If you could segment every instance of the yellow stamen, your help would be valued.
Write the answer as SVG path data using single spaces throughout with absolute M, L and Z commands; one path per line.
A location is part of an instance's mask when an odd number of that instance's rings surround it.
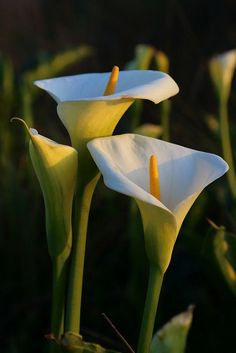
M 160 185 L 158 169 L 157 162 L 157 157 L 154 155 L 153 154 L 150 158 L 149 168 L 150 186 L 150 193 L 155 197 L 160 200 Z
M 119 68 L 118 66 L 114 66 L 110 75 L 109 80 L 107 84 L 106 88 L 104 92 L 104 96 L 110 95 L 114 94 L 118 79 L 119 75 Z

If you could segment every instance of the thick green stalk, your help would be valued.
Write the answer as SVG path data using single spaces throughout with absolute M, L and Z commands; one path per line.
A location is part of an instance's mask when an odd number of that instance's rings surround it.
M 227 174 L 228 179 L 229 183 L 230 189 L 234 198 L 236 198 L 236 178 L 234 164 L 233 155 L 231 145 L 230 133 L 228 119 L 227 104 L 227 100 L 223 99 L 220 99 L 219 104 L 220 126 L 221 140 L 223 152 L 223 156 L 226 161 L 229 165 L 229 170 Z
M 157 308 L 161 289 L 164 275 L 157 267 L 151 265 L 150 269 L 148 287 L 145 304 L 142 322 L 139 338 L 137 353 L 150 353 L 150 346 L 152 338 L 156 315 Z
M 86 243 L 87 233 L 88 220 L 90 209 L 91 202 L 94 190 L 100 175 L 101 174 L 97 174 L 82 190 L 78 190 L 76 198 L 75 211 L 75 219 L 76 217 L 75 226 L 75 232 L 74 234 L 72 251 L 71 255 L 69 284 L 67 301 L 66 318 L 66 332 L 70 331 L 71 332 L 79 334 L 80 332 L 80 325 L 81 305 L 82 291 L 83 279 L 84 263 Z
M 66 275 L 67 271 L 67 263 L 64 259 L 60 259 L 60 257 L 56 257 L 58 258 L 53 259 L 53 277 L 52 300 L 52 308 L 51 327 L 51 331 L 55 339 L 59 339 L 64 332 L 64 318 L 65 296 Z M 52 343 L 51 348 L 51 353 L 57 352 L 57 345 L 54 343 Z

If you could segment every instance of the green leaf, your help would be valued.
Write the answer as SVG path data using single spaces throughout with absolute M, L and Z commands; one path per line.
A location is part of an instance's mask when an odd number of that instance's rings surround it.
M 169 60 L 166 54 L 163 52 L 159 50 L 156 50 L 155 53 L 155 59 L 156 65 L 158 70 L 161 71 L 168 73 L 169 71 Z
M 236 235 L 232 233 L 227 232 L 223 226 L 219 227 L 215 226 L 216 234 L 214 240 L 214 250 L 217 261 L 223 275 L 228 284 L 236 296 Z
M 92 54 L 92 48 L 88 46 L 80 46 L 80 47 L 65 51 L 61 53 L 55 55 L 46 61 L 41 63 L 35 68 L 24 73 L 23 76 L 23 80 L 21 88 L 22 100 L 22 113 L 28 125 L 31 126 L 33 125 L 33 109 L 32 107 L 34 98 L 40 91 L 35 88 L 32 81 L 60 75 L 70 66 L 81 61 L 86 58 Z
M 33 88 L 32 82 L 35 80 L 43 79 L 47 77 L 51 77 L 56 76 L 60 74 L 70 66 L 86 58 L 92 54 L 92 48 L 87 46 L 80 46 L 80 47 L 68 50 L 61 53 L 57 54 L 49 59 L 49 60 L 38 65 L 36 68 L 26 72 L 23 76 L 24 81 L 28 83 Z
M 117 353 L 116 351 L 104 348 L 101 345 L 94 343 L 87 342 L 83 341 L 82 336 L 79 335 L 72 332 L 67 332 L 63 337 L 60 343 L 61 345 L 61 351 L 64 353 L 113 353 Z
M 140 44 L 141 45 L 137 45 L 135 49 L 135 54 L 133 60 L 132 60 L 126 65 L 126 69 L 134 70 L 136 69 L 143 70 L 147 70 L 150 66 L 150 64 L 155 52 L 154 48 L 151 46 Z
M 189 308 L 184 312 L 172 318 L 168 323 L 163 326 L 163 328 L 156 333 L 153 338 L 151 345 L 150 353 L 184 353 L 186 345 L 187 336 L 192 322 L 193 312 L 193 306 L 189 306 Z

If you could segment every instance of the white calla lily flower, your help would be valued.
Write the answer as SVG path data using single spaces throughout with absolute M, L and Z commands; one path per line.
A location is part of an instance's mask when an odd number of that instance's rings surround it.
M 174 80 L 167 74 L 156 71 L 141 70 L 127 71 L 121 71 L 116 67 L 118 70 L 113 88 L 110 93 L 104 95 L 111 73 L 106 73 L 84 74 L 37 81 L 34 84 L 46 91 L 55 99 L 58 104 L 57 110 L 59 116 L 69 133 L 73 146 L 80 151 L 86 150 L 85 146 L 88 141 L 94 138 L 104 136 L 108 136 L 112 134 L 115 127 L 124 113 L 136 99 L 146 99 L 158 103 L 178 93 L 179 89 Z
M 146 249 L 149 260 L 154 265 L 159 267 L 161 271 L 165 272 L 169 264 L 173 248 L 182 223 L 187 213 L 195 200 L 204 188 L 209 184 L 224 174 L 228 169 L 227 163 L 220 157 L 213 154 L 197 151 L 177 145 L 152 138 L 133 134 L 126 134 L 122 135 L 96 139 L 88 143 L 88 148 L 95 162 L 103 175 L 104 181 L 109 188 L 135 198 L 141 212 L 144 228 Z M 158 164 L 160 188 L 160 198 L 159 200 L 150 193 L 149 180 L 149 160 L 151 155 L 156 155 L 158 160 Z
M 64 310 L 65 290 L 67 270 L 67 262 L 71 252 L 72 244 L 72 212 L 73 200 L 76 186 L 78 161 L 78 153 L 73 147 L 60 144 L 46 137 L 39 134 L 37 130 L 28 127 L 24 120 L 17 118 L 12 118 L 12 121 L 16 120 L 23 124 L 29 137 L 29 150 L 32 164 L 40 185 L 43 194 L 45 209 L 45 219 L 48 249 L 52 262 L 52 306 L 51 327 L 52 333 L 58 340 L 64 330 Z
M 72 240 L 72 226 L 71 222 L 72 212 L 72 204 L 75 191 L 77 175 L 78 159 L 78 152 L 72 147 L 58 143 L 38 133 L 36 129 L 28 127 L 24 120 L 13 117 L 11 121 L 19 121 L 24 127 L 29 137 L 29 150 L 32 164 L 40 185 L 43 195 L 45 207 L 47 238 L 49 253 L 53 260 L 59 257 L 65 261 L 70 255 Z
M 179 90 L 177 85 L 173 79 L 167 74 L 159 71 L 143 70 L 132 70 L 128 71 L 119 71 L 119 78 L 116 87 L 116 93 L 106 96 L 103 95 L 110 76 L 110 72 L 102 73 L 96 73 L 75 75 L 42 80 L 35 81 L 35 85 L 45 90 L 55 99 L 57 103 L 68 101 L 87 101 L 116 100 L 125 98 L 142 99 L 150 100 L 157 104 L 161 101 L 170 97 L 178 93 Z
M 52 258 L 60 256 L 67 260 L 70 254 L 72 241 L 72 227 L 71 223 L 72 211 L 72 206 L 76 183 L 77 171 L 77 164 L 78 154 L 76 150 L 70 146 L 60 144 L 39 134 L 36 130 L 32 128 L 28 130 L 30 138 L 29 148 L 31 160 L 36 174 L 40 184 L 44 199 L 45 206 L 46 220 L 47 236 L 49 252 Z

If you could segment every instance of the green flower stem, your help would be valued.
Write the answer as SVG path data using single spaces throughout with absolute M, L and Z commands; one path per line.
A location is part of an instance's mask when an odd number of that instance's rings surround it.
M 82 191 L 78 190 L 76 199 L 75 208 L 75 227 L 76 227 L 73 240 L 73 244 L 71 256 L 69 284 L 67 303 L 66 316 L 66 332 L 80 333 L 81 300 L 82 296 L 83 275 L 84 267 L 84 263 L 86 243 L 88 220 L 91 202 L 94 190 L 98 180 L 101 174 L 97 174 L 83 189 Z
M 164 275 L 158 267 L 152 266 L 150 268 L 148 287 L 145 304 L 142 322 L 139 338 L 137 353 L 150 353 L 150 346 L 152 338 L 156 315 L 157 308 L 161 289 Z
M 53 261 L 53 277 L 52 300 L 52 308 L 51 327 L 51 331 L 56 340 L 60 338 L 64 331 L 64 315 L 65 293 L 66 278 L 67 270 L 67 261 L 57 256 Z M 51 353 L 55 352 L 56 346 L 54 343 L 51 346 Z
M 229 125 L 228 121 L 227 100 L 223 99 L 220 99 L 219 104 L 220 126 L 221 140 L 223 152 L 223 156 L 226 161 L 229 165 L 229 170 L 227 174 L 228 179 L 229 183 L 230 189 L 234 198 L 236 198 L 236 180 L 234 164 L 233 155 L 231 147 L 231 143 Z

